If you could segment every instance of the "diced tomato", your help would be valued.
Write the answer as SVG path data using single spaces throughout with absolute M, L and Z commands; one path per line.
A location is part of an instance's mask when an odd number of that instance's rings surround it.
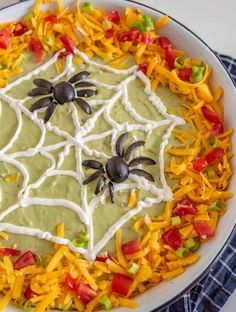
M 145 61 L 141 63 L 138 67 L 138 71 L 142 71 L 145 75 L 146 74 L 148 66 L 148 63 Z
M 7 248 L 4 247 L 0 248 L 0 256 L 18 256 L 22 253 L 19 250 L 11 248 Z
M 120 16 L 118 11 L 113 11 L 109 13 L 108 13 L 106 17 L 107 17 L 108 20 L 116 24 L 119 24 L 120 20 Z
M 212 129 L 207 132 L 207 136 L 211 136 L 212 135 L 216 136 L 223 133 L 224 131 L 224 127 L 222 123 L 218 123 L 214 124 Z
M 60 55 L 59 53 L 58 59 L 64 58 L 71 54 L 73 54 L 69 51 L 62 51 L 61 53 L 60 51 Z
M 20 36 L 24 34 L 24 33 L 28 31 L 28 29 L 26 25 L 25 25 L 21 22 L 17 22 L 15 25 L 15 30 L 14 28 L 13 35 L 16 36 Z
M 24 293 L 24 297 L 28 300 L 29 300 L 36 295 L 36 293 L 32 291 L 32 290 L 30 286 L 30 284 L 26 289 Z
M 167 37 L 159 37 L 158 40 L 159 44 L 161 48 L 165 49 L 172 46 L 172 45 L 170 41 Z
M 132 278 L 129 277 L 121 274 L 114 274 L 112 282 L 112 291 L 120 295 L 127 296 L 130 288 L 133 281 Z
M 86 284 L 85 283 L 81 283 L 78 285 L 77 292 L 78 298 L 85 304 L 87 304 L 97 296 L 97 292 L 91 288 Z
M 225 154 L 224 150 L 221 148 L 216 148 L 214 149 L 205 155 L 205 160 L 206 160 L 208 164 L 212 164 L 216 162 L 221 160 Z
M 137 29 L 132 29 L 129 31 L 125 31 L 119 34 L 118 37 L 117 36 L 119 42 L 132 41 L 132 42 L 138 39 L 139 35 L 140 35 L 140 31 Z
M 15 270 L 18 270 L 22 268 L 36 264 L 36 258 L 34 254 L 30 251 L 25 252 L 22 256 L 17 259 L 13 266 Z
M 207 165 L 207 160 L 206 162 L 205 158 L 201 158 L 199 159 L 193 163 L 193 169 L 197 172 L 201 172 L 205 169 Z
M 176 206 L 173 211 L 174 215 L 179 216 L 181 216 L 180 217 L 184 215 L 189 214 L 193 215 L 197 213 L 198 209 L 195 206 L 189 199 L 185 198 L 183 198 Z
M 108 30 L 106 30 L 105 35 L 106 38 L 109 39 L 114 37 L 114 33 L 115 33 L 113 28 L 112 28 Z
M 141 42 L 142 42 L 148 45 L 148 44 L 152 44 L 153 42 L 153 38 L 147 33 L 143 33 L 141 37 Z
M 179 230 L 175 227 L 173 226 L 169 228 L 162 236 L 163 241 L 168 245 L 175 250 L 177 250 L 181 245 L 181 238 Z
M 74 45 L 71 39 L 68 35 L 64 35 L 60 37 L 61 42 L 63 43 L 67 51 L 68 51 L 73 54 L 74 52 Z
M 45 16 L 45 21 L 51 23 L 52 24 L 56 24 L 57 22 L 57 16 L 55 15 L 51 15 L 46 17 Z
M 39 63 L 42 61 L 46 54 L 42 49 L 42 47 L 40 41 L 36 39 L 33 37 L 32 36 L 30 41 L 29 48 L 32 52 L 35 52 L 36 56 L 36 62 Z
M 202 221 L 195 221 L 194 223 L 193 221 L 193 226 L 199 237 L 202 237 L 200 238 L 205 239 L 209 237 L 214 236 L 215 233 L 214 232 L 211 228 L 206 222 Z
M 68 289 L 72 291 L 76 291 L 77 289 L 77 283 L 75 279 L 68 273 L 66 273 L 65 282 L 65 284 Z
M 177 75 L 179 78 L 180 79 L 184 81 L 190 81 L 190 78 L 192 74 L 192 69 L 188 68 L 183 68 L 185 69 L 177 69 L 177 71 L 176 69 Z
M 138 241 L 134 240 L 132 241 L 130 241 L 122 245 L 122 249 L 124 254 L 127 255 L 132 254 L 141 250 L 141 247 Z
M 5 50 L 9 47 L 10 43 L 10 39 L 12 35 L 11 31 L 10 31 L 7 27 L 2 30 L 1 29 L 0 36 L 0 49 L 5 49 Z
M 100 253 L 102 254 L 97 255 L 95 261 L 104 262 L 105 262 L 109 259 L 111 259 L 111 256 L 106 252 L 104 253 Z
M 215 124 L 221 123 L 221 119 L 219 114 L 209 109 L 205 106 L 202 107 L 202 112 L 205 118 L 209 121 L 213 123 L 217 123 Z
M 165 51 L 166 59 L 170 70 L 172 70 L 174 68 L 174 64 L 176 56 L 175 55 L 171 47 L 170 46 L 166 48 Z

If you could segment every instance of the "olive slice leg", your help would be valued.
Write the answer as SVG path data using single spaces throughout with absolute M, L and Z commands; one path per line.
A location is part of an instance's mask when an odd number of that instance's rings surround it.
M 31 112 L 35 112 L 34 111 L 47 106 L 53 101 L 53 98 L 51 97 L 44 97 L 40 99 L 33 104 L 30 109 Z
M 112 182 L 109 182 L 108 188 L 109 188 L 110 199 L 113 204 L 114 202 L 114 197 L 115 195 L 114 186 Z
M 90 74 L 90 73 L 86 71 L 81 71 L 83 72 L 80 72 L 77 74 L 71 77 L 68 81 L 68 82 L 73 83 L 75 83 L 81 80 L 83 80 L 87 78 Z
M 98 170 L 83 181 L 83 185 L 85 185 L 91 182 L 105 173 L 103 168 L 102 168 Z
M 148 180 L 152 182 L 154 182 L 154 180 L 153 176 L 149 173 L 141 169 L 132 169 L 131 171 L 130 169 L 130 174 L 132 174 L 143 177 Z
M 144 146 L 145 144 L 145 142 L 143 141 L 137 141 L 133 143 L 127 148 L 127 149 L 124 155 L 125 160 L 127 160 L 128 161 L 131 156 L 131 155 L 135 149 L 141 146 Z
M 88 168 L 97 169 L 101 169 L 103 165 L 98 161 L 94 160 L 84 160 L 82 163 L 82 165 Z
M 124 153 L 124 150 L 123 145 L 126 140 L 128 136 L 128 135 L 127 131 L 126 133 L 121 134 L 117 140 L 116 145 L 116 152 L 118 156 L 123 157 Z
M 148 157 L 147 157 L 139 156 L 141 157 L 137 157 L 130 161 L 129 166 L 129 167 L 133 167 L 138 165 L 141 164 L 150 165 L 154 165 L 157 163 L 154 160 Z
M 57 103 L 55 102 L 53 102 L 47 107 L 44 118 L 44 123 L 46 124 L 51 117 L 57 105 Z
M 75 98 L 75 100 L 79 107 L 88 115 L 90 115 L 92 112 L 90 105 L 85 101 L 83 99 L 79 98 Z
M 78 86 L 78 88 L 87 87 L 95 87 L 95 84 L 91 83 L 93 82 L 86 81 L 83 81 L 76 83 L 75 87 L 77 88 Z
M 27 94 L 30 96 L 35 97 L 33 96 L 45 95 L 49 95 L 51 93 L 51 89 L 44 87 L 36 87 L 38 88 L 34 88 Z
M 50 89 L 52 89 L 53 86 L 51 82 L 47 80 L 39 78 L 35 79 L 34 78 L 33 83 L 38 87 L 44 87 Z
M 105 187 L 106 177 L 103 175 L 102 175 L 99 180 L 96 187 L 95 192 L 96 195 L 100 193 L 104 188 Z

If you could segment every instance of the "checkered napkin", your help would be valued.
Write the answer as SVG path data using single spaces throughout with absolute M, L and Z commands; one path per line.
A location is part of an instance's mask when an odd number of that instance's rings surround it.
M 207 275 L 190 290 L 188 291 L 174 303 L 160 310 L 155 310 L 155 312 L 159 311 L 164 312 L 219 312 L 223 306 L 234 291 L 236 287 L 236 227 L 235 227 L 224 250 L 220 256 L 214 263 L 209 270 Z M 236 60 L 228 56 L 222 55 L 216 53 L 224 64 L 236 84 Z

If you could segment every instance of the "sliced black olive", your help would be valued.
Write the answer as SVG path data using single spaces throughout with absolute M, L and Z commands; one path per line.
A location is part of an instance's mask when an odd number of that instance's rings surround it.
M 33 89 L 27 94 L 30 96 L 36 96 L 43 95 L 47 95 L 51 93 L 51 89 L 44 87 L 38 87 Z
M 102 175 L 99 180 L 96 187 L 95 193 L 96 195 L 100 193 L 104 188 L 105 187 L 106 177 Z
M 129 160 L 130 157 L 133 151 L 137 148 L 141 146 L 144 146 L 145 144 L 145 142 L 143 141 L 137 141 L 133 143 L 127 148 L 127 149 L 124 155 L 125 160 Z
M 90 74 L 90 73 L 86 71 L 83 71 L 71 77 L 69 80 L 70 83 L 76 83 L 78 81 L 86 79 Z
M 153 159 L 146 157 L 145 157 L 139 156 L 141 157 L 137 157 L 130 161 L 129 166 L 129 167 L 133 167 L 138 165 L 141 164 L 151 165 L 155 165 L 156 163 Z
M 127 131 L 126 133 L 124 133 L 121 135 L 120 136 L 117 140 L 116 145 L 116 152 L 118 156 L 123 157 L 124 153 L 124 150 L 123 145 L 126 140 L 128 136 L 128 135 Z
M 114 186 L 112 182 L 109 182 L 109 185 L 108 185 L 110 197 L 112 203 L 114 203 L 114 198 L 115 194 L 114 190 Z
M 141 169 L 132 169 L 131 171 L 130 169 L 130 174 L 132 174 L 143 177 L 148 180 L 154 182 L 154 180 L 153 176 L 149 173 Z
M 92 83 L 88 81 L 83 81 L 78 83 L 74 86 L 79 88 L 84 87 L 93 87 L 94 85 L 94 87 L 96 86 Z
M 85 185 L 89 183 L 94 180 L 100 176 L 104 174 L 104 169 L 102 168 L 100 169 L 91 175 L 86 179 L 83 181 L 83 185 Z
M 52 83 L 47 80 L 39 78 L 35 79 L 34 78 L 33 83 L 38 87 L 44 87 L 50 89 L 52 89 L 53 86 Z
M 89 168 L 96 169 L 100 169 L 104 166 L 99 162 L 94 160 L 86 160 L 84 161 L 83 161 L 82 165 Z
M 55 101 L 53 102 L 47 107 L 44 118 L 44 123 L 47 123 L 50 118 L 52 115 L 57 105 L 57 104 Z
M 33 112 L 34 112 L 34 111 L 47 106 L 53 101 L 53 98 L 51 97 L 46 97 L 42 98 L 37 101 L 31 106 L 30 111 Z
M 83 89 L 81 90 L 77 90 L 77 96 L 80 97 L 87 97 L 85 98 L 93 96 L 97 94 L 97 91 L 92 89 Z
M 89 104 L 81 98 L 76 98 L 75 100 L 76 102 L 79 106 L 86 114 L 90 115 L 92 112 L 92 110 Z

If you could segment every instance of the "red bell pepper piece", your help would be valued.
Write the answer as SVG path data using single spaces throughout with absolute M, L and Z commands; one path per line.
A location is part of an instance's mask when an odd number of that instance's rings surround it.
M 212 150 L 203 157 L 199 159 L 193 163 L 193 169 L 198 172 L 202 172 L 208 164 L 209 165 L 210 165 L 216 162 L 221 160 L 225 154 L 224 150 L 221 148 L 216 148 Z
M 10 39 L 12 35 L 11 31 L 10 31 L 7 27 L 3 29 L 0 33 L 0 49 L 5 49 L 5 50 L 9 47 L 10 43 Z
M 26 25 L 25 25 L 21 22 L 17 22 L 15 25 L 15 30 L 14 28 L 13 35 L 16 36 L 20 36 L 24 34 L 24 33 L 28 31 L 28 29 Z
M 4 247 L 0 248 L 0 256 L 18 256 L 22 253 L 20 251 L 12 248 L 7 248 Z
M 36 257 L 31 251 L 27 251 L 27 252 L 22 255 L 22 256 L 17 259 L 13 266 L 15 270 L 18 270 L 22 268 L 36 264 Z
M 189 214 L 193 215 L 197 213 L 198 209 L 195 206 L 189 199 L 185 198 L 183 198 L 176 206 L 173 211 L 174 215 L 179 216 L 181 216 L 180 217 L 184 215 Z
M 97 292 L 91 288 L 86 284 L 85 283 L 81 283 L 78 285 L 77 292 L 78 298 L 85 304 L 87 304 L 97 296 Z
M 68 289 L 72 291 L 76 291 L 77 289 L 77 283 L 75 279 L 67 272 L 66 275 L 65 280 L 65 284 Z
M 67 51 L 71 53 L 72 55 L 74 52 L 74 45 L 70 37 L 66 35 L 64 35 L 60 37 L 61 42 L 63 43 Z
M 51 23 L 52 24 L 56 24 L 58 20 L 57 21 L 57 16 L 55 15 L 52 15 L 45 17 L 45 21 Z
M 105 262 L 109 259 L 111 259 L 111 256 L 106 252 L 104 253 L 100 253 L 102 254 L 97 255 L 95 261 L 104 262 Z
M 36 293 L 32 291 L 32 290 L 30 286 L 30 284 L 26 289 L 24 293 L 24 297 L 28 300 L 29 300 L 36 295 Z
M 118 37 L 117 36 L 119 42 L 131 41 L 133 42 L 138 39 L 140 32 L 138 29 L 132 29 L 129 31 L 125 31 L 119 34 Z
M 141 63 L 138 67 L 138 71 L 142 71 L 145 75 L 146 74 L 148 66 L 148 63 L 145 61 Z
M 123 296 L 127 296 L 130 288 L 133 281 L 132 278 L 129 277 L 121 274 L 114 274 L 112 282 L 112 291 L 118 294 Z
M 141 37 L 141 42 L 142 42 L 148 45 L 148 44 L 152 44 L 153 43 L 153 39 L 149 34 L 145 33 L 143 33 Z
M 175 250 L 177 250 L 181 245 L 181 238 L 179 230 L 175 227 L 173 226 L 169 228 L 162 236 L 163 241 L 168 245 Z
M 177 71 L 176 69 L 177 75 L 179 78 L 180 79 L 184 81 L 190 81 L 190 78 L 192 74 L 192 69 L 188 68 L 183 68 L 185 69 L 177 69 Z
M 66 58 L 67 56 L 71 54 L 71 52 L 67 51 L 62 51 L 61 53 L 60 51 L 60 55 L 59 53 L 58 59 Z
M 193 168 L 196 172 L 200 172 L 204 171 L 204 170 L 207 166 L 207 160 L 206 162 L 205 158 L 201 158 L 199 159 L 193 163 Z
M 109 39 L 114 37 L 114 33 L 115 33 L 113 28 L 112 28 L 108 30 L 106 30 L 105 35 L 106 38 Z
M 165 50 L 166 59 L 170 70 L 172 70 L 174 68 L 174 64 L 176 56 L 175 55 L 171 47 L 172 46 L 168 46 Z
M 221 119 L 219 114 L 211 110 L 210 110 L 205 106 L 202 107 L 202 112 L 205 118 L 209 121 L 213 123 L 221 123 Z
M 200 238 L 205 239 L 209 237 L 214 236 L 215 233 L 214 232 L 211 228 L 206 222 L 202 221 L 195 221 L 194 223 L 193 221 L 193 226 L 199 237 L 202 237 Z
M 170 41 L 167 37 L 159 37 L 158 40 L 159 44 L 161 48 L 165 49 L 172 46 L 172 45 Z
M 42 61 L 46 54 L 45 53 L 42 49 L 42 47 L 40 41 L 36 39 L 33 37 L 32 36 L 30 41 L 29 48 L 32 52 L 35 52 L 36 56 L 36 62 L 39 63 Z
M 130 241 L 122 245 L 122 249 L 124 254 L 127 255 L 132 254 L 141 250 L 141 247 L 138 241 L 134 240 L 132 241 Z
M 207 133 L 207 135 L 208 137 L 212 135 L 216 136 L 223 133 L 224 131 L 224 127 L 222 123 L 216 123 L 215 125 L 214 123 L 212 130 L 209 130 Z
M 120 20 L 120 16 L 118 11 L 113 11 L 109 13 L 106 15 L 106 16 L 108 20 L 116 24 L 119 24 Z

